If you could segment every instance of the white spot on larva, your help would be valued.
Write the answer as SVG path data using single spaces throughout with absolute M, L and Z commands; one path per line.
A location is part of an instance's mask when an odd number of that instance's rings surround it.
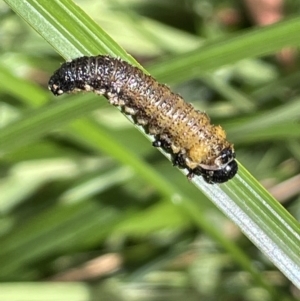
M 125 112 L 131 115 L 135 115 L 137 113 L 136 109 L 129 107 L 125 106 L 124 108 Z

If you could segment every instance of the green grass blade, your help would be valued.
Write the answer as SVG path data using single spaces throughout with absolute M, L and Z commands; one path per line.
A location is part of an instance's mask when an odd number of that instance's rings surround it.
M 0 141 L 6 142 L 1 144 L 1 148 L 0 152 L 2 155 L 16 149 L 40 138 L 50 131 L 55 129 L 74 119 L 89 113 L 93 110 L 99 108 L 99 100 L 96 98 L 89 97 L 85 98 L 76 98 L 71 102 L 65 101 L 67 102 L 54 103 L 29 113 L 19 120 L 2 129 L 0 135 Z
M 234 36 L 230 36 L 195 50 L 188 53 L 177 55 L 172 58 L 155 63 L 148 68 L 151 74 L 155 75 L 158 80 L 163 82 L 166 81 L 176 83 L 189 79 L 196 75 L 202 75 L 209 71 L 215 70 L 223 66 L 234 63 L 242 59 L 258 57 L 273 53 L 287 46 L 300 46 L 299 38 L 300 22 L 300 18 L 298 17 L 293 19 L 277 23 L 271 26 L 247 31 Z
M 201 179 L 197 179 L 193 182 L 227 215 L 233 219 L 250 239 L 267 255 L 296 286 L 300 287 L 300 267 L 299 256 L 300 252 L 299 239 L 299 228 L 297 222 L 255 181 L 241 166 L 239 175 L 227 184 L 220 186 L 207 185 Z M 108 53 L 121 56 L 133 63 L 135 62 L 83 12 L 70 1 L 29 1 L 25 3 L 15 0 L 6 0 L 9 5 L 65 58 L 71 58 L 85 54 Z M 243 35 L 216 42 L 196 51 L 161 62 L 149 68 L 162 81 L 175 81 L 189 78 L 195 74 L 218 68 L 223 65 L 234 62 L 240 59 L 267 54 L 287 45 L 298 45 L 300 40 L 296 39 L 300 28 L 300 19 L 298 18 L 268 28 L 251 31 Z M 14 124 L 0 133 L 0 141 L 4 138 L 10 141 L 9 145 L 14 148 L 13 139 L 30 133 L 24 119 L 21 124 Z M 202 224 L 199 219 L 199 209 L 198 204 L 189 202 L 183 196 L 178 204 L 188 212 L 198 224 Z M 74 108 L 81 109 L 86 105 L 86 113 L 93 108 L 97 101 L 82 103 L 78 100 L 70 102 L 70 107 L 66 104 L 65 114 L 75 118 L 75 114 L 70 113 Z M 48 121 L 48 126 L 45 130 L 45 134 L 55 123 L 55 115 L 50 115 Z M 236 259 L 244 266 L 249 266 L 249 261 L 241 254 Z M 41 116 L 36 115 L 35 128 L 42 124 Z M 163 179 L 166 186 L 170 185 L 169 180 Z M 257 274 L 258 281 L 263 282 L 262 278 Z M 42 135 L 41 134 L 34 136 L 34 140 Z

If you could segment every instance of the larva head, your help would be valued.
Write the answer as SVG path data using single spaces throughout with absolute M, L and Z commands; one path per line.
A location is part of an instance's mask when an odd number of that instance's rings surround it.
M 238 166 L 236 161 L 234 160 L 219 169 L 213 170 L 206 169 L 202 169 L 201 174 L 207 183 L 222 183 L 226 182 L 234 177 L 238 170 Z
M 55 72 L 51 77 L 48 83 L 48 89 L 56 96 L 60 95 L 64 93 L 72 92 L 75 88 L 75 82 L 71 71 L 70 64 L 71 63 L 64 63 L 59 69 L 55 71 Z
M 196 174 L 203 176 L 206 182 L 211 183 L 222 183 L 226 182 L 234 177 L 238 170 L 238 165 L 235 159 L 235 153 L 232 147 L 228 147 L 223 150 L 220 154 L 221 155 L 215 159 L 215 164 L 210 166 L 208 165 L 204 165 L 200 164 L 193 172 Z

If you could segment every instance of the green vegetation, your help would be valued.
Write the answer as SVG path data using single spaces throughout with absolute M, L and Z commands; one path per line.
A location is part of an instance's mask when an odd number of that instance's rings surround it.
M 284 47 L 299 47 L 300 17 L 291 18 L 265 28 L 248 27 L 241 22 L 233 28 L 222 23 L 217 13 L 225 9 L 221 1 L 185 1 L 76 1 L 77 5 L 68 0 L 38 1 L 7 0 L 0 5 L 1 26 L 0 65 L 0 152 L 1 156 L 0 201 L 0 300 L 187 300 L 296 300 L 297 292 L 293 285 L 300 287 L 299 207 L 300 200 L 289 181 L 296 180 L 300 169 L 300 116 L 299 75 L 296 54 L 291 68 L 276 60 L 275 54 Z M 191 183 L 159 153 L 141 133 L 141 129 L 134 126 L 102 97 L 91 94 L 78 94 L 54 98 L 47 89 L 47 80 L 63 61 L 83 55 L 108 54 L 119 56 L 133 64 L 138 64 L 124 49 L 136 57 L 146 70 L 160 81 L 170 85 L 198 108 L 207 112 L 215 124 L 222 124 L 235 147 L 240 165 L 239 174 L 231 181 L 220 186 L 205 184 L 200 177 Z M 284 207 L 262 187 L 259 181 L 275 192 L 281 182 L 287 188 L 277 195 Z M 289 10 L 298 9 L 293 3 L 289 3 Z M 229 1 L 226 5 L 241 9 Z

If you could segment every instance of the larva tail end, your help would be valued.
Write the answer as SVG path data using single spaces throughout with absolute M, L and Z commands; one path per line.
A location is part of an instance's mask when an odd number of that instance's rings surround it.
M 64 63 L 59 69 L 55 71 L 53 75 L 51 77 L 48 83 L 48 89 L 56 96 L 63 95 L 61 94 L 72 92 L 75 88 L 75 79 L 71 72 L 70 71 L 71 67 L 70 63 Z
M 50 78 L 48 85 L 48 89 L 56 96 L 60 95 L 68 91 L 66 90 L 68 89 L 64 89 L 64 85 L 65 86 L 60 76 L 56 73 Z

